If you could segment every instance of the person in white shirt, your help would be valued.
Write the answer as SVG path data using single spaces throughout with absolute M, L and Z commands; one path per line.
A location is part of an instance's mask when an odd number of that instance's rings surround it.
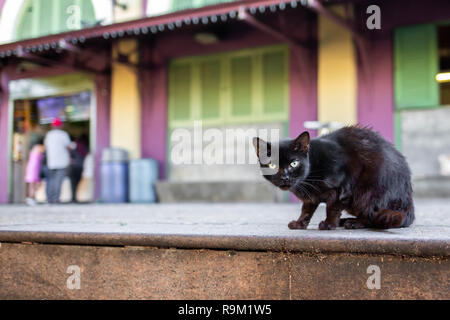
M 47 192 L 47 201 L 50 203 L 58 203 L 60 196 L 62 184 L 67 172 L 67 168 L 70 163 L 70 156 L 69 149 L 71 149 L 71 142 L 68 133 L 61 129 L 63 122 L 58 118 L 54 118 L 52 122 L 52 129 L 46 134 L 44 142 L 45 146 L 48 171 L 46 194 Z

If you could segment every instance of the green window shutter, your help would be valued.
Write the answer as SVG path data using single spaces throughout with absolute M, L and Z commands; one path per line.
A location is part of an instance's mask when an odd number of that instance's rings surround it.
M 435 25 L 429 24 L 409 27 L 404 27 L 396 29 L 394 33 L 394 49 L 395 69 L 394 73 L 395 103 L 397 109 L 410 108 L 437 107 L 439 104 L 439 88 L 438 84 L 435 80 L 435 76 L 438 72 L 438 52 L 437 33 Z
M 237 0 L 172 0 L 170 8 L 171 8 L 171 12 L 179 11 L 194 8 L 198 8 L 206 6 L 213 5 L 221 3 L 236 1 Z
M 25 39 L 30 38 L 34 35 L 32 34 L 33 30 L 33 14 L 35 9 L 32 2 L 28 1 L 25 5 L 22 12 L 22 15 L 16 30 L 16 37 L 19 39 Z
M 94 24 L 96 22 L 95 11 L 92 2 L 92 0 L 78 0 L 80 4 L 79 4 L 81 8 L 81 18 L 83 22 L 92 23 Z
M 209 119 L 218 118 L 220 114 L 220 61 L 219 60 L 208 60 L 200 63 L 201 101 L 201 115 L 202 119 Z
M 288 76 L 288 53 L 287 46 L 273 46 L 205 56 L 190 57 L 178 59 L 172 62 L 169 69 L 169 124 L 170 128 L 191 126 L 193 120 L 203 120 L 205 126 L 217 126 L 235 124 L 246 124 L 268 122 L 285 122 L 288 118 L 289 87 Z
M 56 1 L 60 1 L 59 8 L 59 16 L 57 20 L 56 19 L 58 32 L 66 31 L 77 29 L 72 26 L 72 29 L 68 29 L 68 24 L 69 18 L 71 21 L 71 23 L 75 23 L 79 28 L 83 28 L 86 25 L 94 24 L 96 21 L 94 8 L 92 4 L 92 0 L 54 0 Z M 72 16 L 73 17 L 77 17 L 73 9 L 78 6 L 79 20 L 70 18 Z
M 96 20 L 94 8 L 92 4 L 92 0 L 29 0 L 25 2 L 16 31 L 16 36 L 17 40 L 48 35 L 68 31 L 68 21 L 71 16 L 75 18 L 70 18 L 72 25 L 75 20 L 76 29 L 84 27 L 81 22 L 88 24 L 94 24 Z M 68 12 L 69 6 L 74 6 L 79 9 L 71 8 L 76 11 Z
M 267 114 L 280 113 L 284 111 L 287 102 L 285 92 L 287 76 L 286 67 L 286 55 L 284 51 L 274 51 L 274 52 L 263 53 L 263 70 L 262 74 L 263 78 L 263 112 Z
M 52 0 L 49 0 L 45 1 L 39 1 L 35 4 L 40 6 L 39 15 L 39 23 L 38 36 L 42 36 L 47 35 L 52 33 L 52 21 L 55 17 L 50 13 L 52 13 L 52 9 L 53 3 L 56 1 Z
M 177 65 L 173 65 L 171 68 L 169 76 L 170 76 L 170 82 L 169 86 L 170 116 L 171 120 L 188 120 L 191 114 L 190 110 L 191 92 L 191 72 L 192 72 L 190 64 L 181 64 Z
M 172 10 L 170 11 L 178 11 L 185 10 L 191 8 L 193 8 L 194 4 L 194 0 L 172 0 L 171 7 Z
M 67 11 L 70 6 L 74 4 L 74 0 L 60 0 L 59 9 L 59 18 L 56 23 L 57 23 L 57 27 L 56 28 L 62 31 L 69 31 L 69 29 L 67 25 L 67 21 L 68 21 L 70 15 Z
M 231 58 L 231 103 L 232 105 L 231 110 L 232 116 L 241 116 L 250 115 L 252 111 L 252 56 L 240 56 L 242 57 Z
M 197 0 L 201 5 L 202 6 L 214 5 L 219 3 L 223 3 L 235 1 L 237 0 Z

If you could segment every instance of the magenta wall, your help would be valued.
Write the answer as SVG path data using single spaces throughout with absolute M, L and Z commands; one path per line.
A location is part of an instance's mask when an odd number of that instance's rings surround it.
M 111 80 L 110 73 L 106 75 L 97 75 L 94 79 L 95 83 L 96 105 L 96 119 L 97 123 L 96 128 L 96 148 L 94 157 L 95 159 L 95 189 L 94 193 L 95 199 L 100 198 L 101 183 L 100 174 L 100 166 L 101 154 L 103 149 L 110 146 L 110 110 L 111 88 Z
M 167 116 L 168 94 L 167 89 L 168 85 L 167 76 L 167 63 L 155 60 L 152 48 L 144 44 L 141 44 L 141 59 L 147 64 L 152 66 L 140 71 L 139 75 L 140 79 L 141 107 L 141 153 L 143 158 L 152 158 L 157 160 L 159 164 L 160 176 L 160 180 L 165 178 L 167 127 Z
M 296 137 L 302 132 L 306 130 L 303 125 L 304 121 L 317 120 L 317 56 L 316 52 L 307 51 L 299 48 L 290 47 L 290 103 L 289 126 L 289 133 L 290 137 Z M 316 132 L 311 130 L 310 135 L 312 136 L 316 136 Z
M 357 105 L 358 103 L 357 115 L 358 123 L 362 125 L 366 125 L 371 127 L 391 142 L 394 140 L 394 117 L 393 82 L 392 49 L 392 40 L 390 34 L 386 36 L 366 45 L 366 49 L 368 68 L 362 63 L 360 58 L 358 62 L 358 90 Z
M 8 122 L 9 104 L 9 96 L 8 87 L 9 79 L 7 74 L 4 71 L 0 76 L 1 87 L 0 98 L 0 165 L 0 203 L 6 203 L 8 200 L 8 181 L 9 177 L 8 162 L 9 157 L 8 146 L 8 130 L 9 126 Z
M 397 27 L 401 26 L 442 21 L 450 21 L 450 1 L 446 0 L 420 1 L 414 1 L 414 6 L 410 0 L 398 0 L 394 1 L 363 1 L 355 5 L 355 16 L 362 18 L 357 21 L 366 41 L 364 45 L 367 62 L 362 64 L 362 52 L 358 51 L 358 123 L 370 126 L 392 142 L 394 139 L 394 98 L 393 75 L 394 70 L 393 55 L 393 30 Z M 365 25 L 367 16 L 366 12 L 367 6 L 374 4 L 379 5 L 381 12 L 381 30 L 368 30 Z
M 7 147 L 8 123 L 8 99 L 9 101 L 8 84 L 9 80 L 4 70 L 0 75 L 0 140 L 0 203 L 6 203 L 8 200 L 8 156 L 9 158 Z M 6 0 L 0 0 L 0 12 L 2 10 Z

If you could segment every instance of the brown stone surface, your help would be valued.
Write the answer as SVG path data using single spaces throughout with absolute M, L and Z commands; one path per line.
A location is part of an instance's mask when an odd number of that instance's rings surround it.
M 111 247 L 41 244 L 20 244 L 2 243 L 0 250 L 0 299 L 345 299 L 449 299 L 449 258 L 414 258 L 389 255 L 379 256 L 363 254 L 322 254 L 275 252 L 259 252 L 171 249 L 161 249 L 149 247 Z M 369 290 L 366 285 L 368 265 L 378 265 L 381 271 L 381 289 Z M 81 289 L 68 290 L 66 284 L 69 275 L 67 268 L 71 265 L 78 265 L 81 271 Z

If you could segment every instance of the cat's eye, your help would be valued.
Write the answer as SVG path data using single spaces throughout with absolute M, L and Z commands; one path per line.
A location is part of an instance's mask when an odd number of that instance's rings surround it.
M 270 169 L 276 169 L 277 167 L 277 165 L 272 163 L 270 163 L 269 166 Z
M 294 168 L 298 166 L 299 165 L 299 161 L 294 161 L 290 163 L 290 166 Z

